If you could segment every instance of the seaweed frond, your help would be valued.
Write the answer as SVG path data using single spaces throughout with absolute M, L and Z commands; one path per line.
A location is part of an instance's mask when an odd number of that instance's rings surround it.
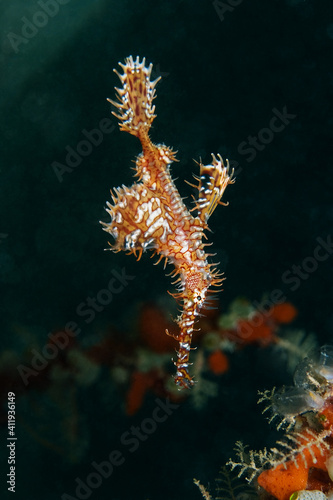
M 308 334 L 302 330 L 291 330 L 289 329 L 284 332 L 283 336 L 278 336 L 276 343 L 277 348 L 283 349 L 286 356 L 287 369 L 291 373 L 293 373 L 297 365 L 311 350 L 315 349 L 318 345 L 316 340 L 316 336 L 312 333 Z
M 194 482 L 198 487 L 201 493 L 203 498 L 206 500 L 213 500 L 213 499 L 210 494 L 204 486 L 198 480 L 194 478 L 193 480 Z
M 262 411 L 262 415 L 269 411 L 269 415 L 265 415 L 267 418 L 270 425 L 276 418 L 280 422 L 276 425 L 276 429 L 279 430 L 284 428 L 288 431 L 295 426 L 296 420 L 294 415 L 287 415 L 283 416 L 275 411 L 274 412 L 273 406 L 273 402 L 276 391 L 276 387 L 272 387 L 274 388 L 271 390 L 258 391 L 259 398 L 256 404 L 265 403 L 266 405 Z
M 255 477 L 261 473 L 261 471 L 274 461 L 274 457 L 273 453 L 265 448 L 262 450 L 256 451 L 248 449 L 248 446 L 244 445 L 241 441 L 237 441 L 235 445 L 235 452 L 238 458 L 237 462 L 230 460 L 226 465 L 230 467 L 232 471 L 236 468 L 240 468 L 237 477 L 239 478 L 244 476 L 249 483 L 252 482 Z
M 232 475 L 232 474 L 225 466 L 220 469 L 219 477 L 216 480 L 217 484 L 216 488 L 216 492 L 218 496 L 216 496 L 216 500 L 240 500 L 240 498 L 244 498 L 244 500 L 250 500 L 251 498 L 256 499 L 258 498 L 257 494 L 254 488 L 241 482 L 238 477 Z
M 249 500 L 258 498 L 256 490 L 252 486 L 242 483 L 237 476 L 233 476 L 231 471 L 226 468 L 224 465 L 220 470 L 219 475 L 216 479 L 216 483 L 215 492 L 217 496 L 212 497 L 206 488 L 196 479 L 194 479 L 194 482 L 199 488 L 203 498 L 206 500 L 239 500 L 243 499 Z
M 238 477 L 244 476 L 248 482 L 252 482 L 263 470 L 275 468 L 280 465 L 286 466 L 287 462 L 294 462 L 297 468 L 299 465 L 298 459 L 300 458 L 306 467 L 309 467 L 309 456 L 314 463 L 316 460 L 316 455 L 315 451 L 319 451 L 322 456 L 330 447 L 326 440 L 331 434 L 331 430 L 323 430 L 318 433 L 308 427 L 301 432 L 291 432 L 286 434 L 281 440 L 277 441 L 276 446 L 268 450 L 265 448 L 259 451 L 250 450 L 240 442 L 237 441 L 235 451 L 239 461 L 234 461 L 230 460 L 227 464 L 233 470 L 239 467 Z

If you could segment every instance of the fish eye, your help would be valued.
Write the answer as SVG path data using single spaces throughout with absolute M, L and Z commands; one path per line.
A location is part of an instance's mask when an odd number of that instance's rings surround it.
M 198 301 L 201 301 L 202 299 L 203 298 L 199 295 L 197 298 Z

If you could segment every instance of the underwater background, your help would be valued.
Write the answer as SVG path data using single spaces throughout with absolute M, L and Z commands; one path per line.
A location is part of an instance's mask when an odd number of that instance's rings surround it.
M 7 393 L 16 393 L 16 499 L 21 500 L 68 500 L 89 498 L 99 500 L 174 500 L 203 498 L 192 478 L 196 478 L 214 494 L 215 479 L 239 440 L 257 450 L 275 443 L 276 435 L 257 404 L 257 391 L 292 384 L 293 369 L 306 346 L 333 344 L 332 277 L 333 175 L 332 170 L 333 8 L 331 0 L 278 0 L 174 1 L 138 2 L 131 0 L 14 0 L 1 3 L 0 98 L 1 113 L 0 220 L 1 353 L 0 358 L 1 424 L 1 498 L 13 498 L 6 484 L 8 469 Z M 235 168 L 236 183 L 228 188 L 224 197 L 230 206 L 217 208 L 210 221 L 209 242 L 226 277 L 215 313 L 210 310 L 202 334 L 223 337 L 224 319 L 234 311 L 233 326 L 258 310 L 269 311 L 276 298 L 296 313 L 280 321 L 266 321 L 265 340 L 219 344 L 227 359 L 224 369 L 209 361 L 212 348 L 209 340 L 194 339 L 198 389 L 180 395 L 172 386 L 174 348 L 163 344 L 165 326 L 176 314 L 175 304 L 166 291 L 174 290 L 162 264 L 154 267 L 148 252 L 138 263 L 133 256 L 105 251 L 109 237 L 98 222 L 110 220 L 104 209 L 112 187 L 132 185 L 134 159 L 141 151 L 138 139 L 120 132 L 106 97 L 114 98 L 118 79 L 112 70 L 130 54 L 153 64 L 153 75 L 163 77 L 157 86 L 156 115 L 150 138 L 175 148 L 179 162 L 170 166 L 175 182 L 189 208 L 194 190 L 184 182 L 199 172 L 195 160 L 209 164 L 212 153 L 220 153 Z M 54 342 L 70 323 L 76 334 L 57 349 Z M 277 343 L 277 336 L 295 343 L 295 354 Z M 244 483 L 243 498 L 258 498 Z M 116 280 L 117 292 L 106 293 L 111 279 Z M 161 340 L 152 332 L 161 329 Z

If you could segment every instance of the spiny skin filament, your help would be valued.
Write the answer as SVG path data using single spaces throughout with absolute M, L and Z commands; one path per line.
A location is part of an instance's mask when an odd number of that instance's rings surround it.
M 111 217 L 111 223 L 103 223 L 104 229 L 114 237 L 115 241 L 111 248 L 116 252 L 122 250 L 132 253 L 139 259 L 144 251 L 151 249 L 160 259 L 164 258 L 176 268 L 172 276 L 177 278 L 177 293 L 171 295 L 182 305 L 182 312 L 176 320 L 180 331 L 176 338 L 179 343 L 177 354 L 175 383 L 182 388 L 190 388 L 194 383 L 188 371 L 192 337 L 195 323 L 210 287 L 219 287 L 223 280 L 218 272 L 208 263 L 202 239 L 206 238 L 204 231 L 208 229 L 207 221 L 219 203 L 224 205 L 221 199 L 227 185 L 234 182 L 233 171 L 229 173 L 229 162 L 225 166 L 220 155 L 212 156 L 212 163 L 206 166 L 199 162 L 200 176 L 196 178 L 199 195 L 191 212 L 186 208 L 170 175 L 170 164 L 176 160 L 174 152 L 169 147 L 152 143 L 148 135 L 152 122 L 156 116 L 153 101 L 155 97 L 155 87 L 160 78 L 151 81 L 152 64 L 145 66 L 145 58 L 141 63 L 138 56 L 134 61 L 131 55 L 125 60 L 125 64 L 119 63 L 124 73 L 120 75 L 115 69 L 123 88 L 116 89 L 118 102 L 107 99 L 115 106 L 117 111 L 112 113 L 119 119 L 120 130 L 125 131 L 139 138 L 143 152 L 137 157 L 135 170 L 138 180 L 130 187 L 123 186 L 115 189 L 111 193 L 113 203 L 107 203 L 107 211 Z M 196 216 L 192 216 L 192 210 L 196 212 Z

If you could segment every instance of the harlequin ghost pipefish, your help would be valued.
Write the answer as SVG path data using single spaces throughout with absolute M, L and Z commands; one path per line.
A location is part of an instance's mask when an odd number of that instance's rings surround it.
M 191 211 L 186 208 L 170 174 L 170 164 L 176 160 L 175 153 L 171 148 L 164 145 L 152 143 L 149 136 L 149 130 L 156 116 L 153 101 L 155 97 L 155 87 L 160 77 L 151 82 L 152 64 L 145 66 L 145 58 L 141 63 L 138 56 L 134 61 L 131 55 L 125 60 L 125 64 L 119 63 L 123 71 L 123 75 L 114 70 L 121 82 L 122 88 L 116 88 L 118 102 L 107 99 L 117 110 L 113 113 L 119 120 L 120 131 L 125 131 L 139 138 L 143 151 L 136 159 L 135 176 L 139 179 L 132 186 L 115 188 L 111 193 L 113 204 L 107 203 L 107 211 L 111 217 L 111 223 L 103 223 L 103 229 L 112 235 L 115 241 L 111 249 L 116 252 L 124 250 L 140 259 L 144 251 L 152 250 L 154 255 L 159 255 L 158 263 L 164 258 L 176 268 L 171 276 L 176 277 L 177 293 L 171 294 L 181 305 L 182 310 L 176 321 L 179 327 L 179 333 L 175 338 L 180 343 L 177 353 L 175 382 L 179 387 L 188 388 L 194 384 L 188 370 L 192 336 L 197 317 L 211 287 L 219 287 L 224 278 L 207 260 L 208 255 L 204 249 L 207 244 L 202 242 L 208 227 L 207 222 L 218 204 L 227 205 L 220 200 L 227 186 L 234 182 L 233 171 L 229 173 L 229 163 L 224 164 L 220 155 L 212 156 L 212 163 L 208 165 L 199 164 L 200 176 L 195 178 L 197 182 L 198 197 Z

